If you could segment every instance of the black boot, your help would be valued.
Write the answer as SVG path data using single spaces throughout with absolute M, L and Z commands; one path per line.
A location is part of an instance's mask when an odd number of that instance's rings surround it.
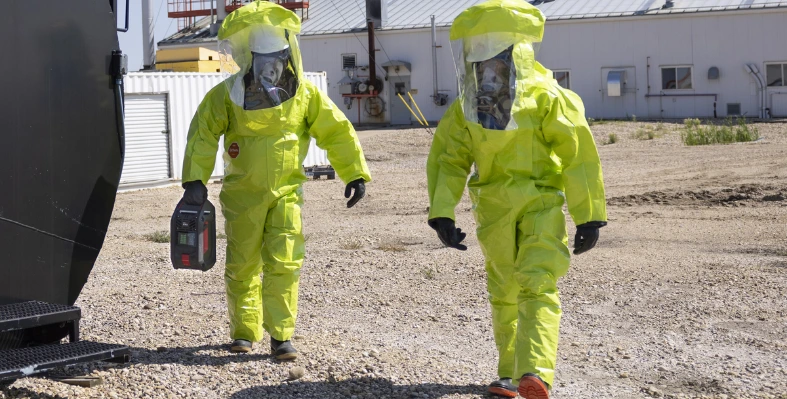
M 271 338 L 271 352 L 274 357 L 278 360 L 292 360 L 296 359 L 298 354 L 296 349 L 294 348 L 289 340 L 285 341 L 279 341 L 272 337 Z
M 249 340 L 238 339 L 234 340 L 231 346 L 231 352 L 238 353 L 246 353 L 251 352 L 253 344 Z
M 512 378 L 502 378 L 498 380 L 491 383 L 488 388 L 488 392 L 494 395 L 511 398 L 517 397 L 517 388 L 512 383 Z

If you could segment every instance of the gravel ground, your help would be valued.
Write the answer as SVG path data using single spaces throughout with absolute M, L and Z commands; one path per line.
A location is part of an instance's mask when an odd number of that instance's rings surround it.
M 302 355 L 293 364 L 274 361 L 264 343 L 247 355 L 230 355 L 223 283 L 223 248 L 216 267 L 206 273 L 172 270 L 167 243 L 154 243 L 145 235 L 168 229 L 169 216 L 182 191 L 175 187 L 120 193 L 104 248 L 77 305 L 83 307 L 83 339 L 131 345 L 134 359 L 129 365 L 92 364 L 59 371 L 63 374 L 102 376 L 104 383 L 88 390 L 38 378 L 22 379 L 0 393 L 0 398 L 445 398 L 486 398 L 485 385 L 495 378 L 496 357 L 485 290 L 483 258 L 474 234 L 468 236 L 468 252 L 444 249 L 425 222 L 428 203 L 424 166 L 431 136 L 423 130 L 379 130 L 360 133 L 375 181 L 367 186 L 367 197 L 353 209 L 344 208 L 343 186 L 337 179 L 306 182 L 305 228 L 308 251 L 302 274 L 300 312 L 295 342 Z M 757 124 L 763 139 L 754 143 L 689 148 L 681 145 L 676 124 L 609 122 L 593 125 L 605 171 L 610 220 L 595 251 L 574 258 L 569 275 L 560 281 L 564 310 L 554 398 L 787 398 L 787 239 L 787 124 Z M 472 231 L 470 204 L 466 197 L 457 209 L 458 226 Z M 658 133 L 653 140 L 637 140 L 637 132 L 649 128 Z M 218 205 L 219 184 L 210 184 L 211 201 Z M 611 132 L 618 135 L 618 142 L 604 146 Z M 306 373 L 301 379 L 289 379 L 299 371 Z

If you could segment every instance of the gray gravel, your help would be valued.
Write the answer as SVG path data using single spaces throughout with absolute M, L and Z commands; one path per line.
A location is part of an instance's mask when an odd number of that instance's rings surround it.
M 483 260 L 475 235 L 468 235 L 468 252 L 444 249 L 425 222 L 428 203 L 424 165 L 431 137 L 422 130 L 379 130 L 360 133 L 375 181 L 367 186 L 367 197 L 352 209 L 346 209 L 342 182 L 322 180 L 306 182 L 305 228 L 308 252 L 302 275 L 300 314 L 294 342 L 302 355 L 294 362 L 278 362 L 270 356 L 266 338 L 249 355 L 228 354 L 229 341 L 223 283 L 223 248 L 217 266 L 205 273 L 172 270 L 168 245 L 146 241 L 145 234 L 168 229 L 169 216 L 182 191 L 175 186 L 120 194 L 102 253 L 77 304 L 83 308 L 83 339 L 131 345 L 134 359 L 130 365 L 93 364 L 60 370 L 59 374 L 103 376 L 104 384 L 94 388 L 78 388 L 40 378 L 22 379 L 0 393 L 1 398 L 485 398 L 485 386 L 496 377 L 496 357 L 485 290 Z M 616 144 L 599 145 L 610 202 L 610 225 L 604 228 L 597 249 L 574 259 L 570 273 L 560 283 L 565 307 L 554 398 L 787 398 L 787 243 L 785 239 L 787 201 L 777 199 L 787 191 L 787 136 L 784 124 L 758 124 L 765 139 L 757 143 L 694 148 L 683 148 L 673 125 L 666 125 L 663 136 L 644 142 L 633 137 L 643 123 L 607 123 L 593 127 L 599 144 L 613 131 L 621 138 Z M 467 197 L 457 209 L 459 226 L 472 232 L 474 224 Z M 218 205 L 219 184 L 210 184 L 211 201 Z

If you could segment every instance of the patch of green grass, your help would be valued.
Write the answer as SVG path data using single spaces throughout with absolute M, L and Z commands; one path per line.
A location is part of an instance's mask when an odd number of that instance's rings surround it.
M 170 243 L 170 232 L 161 230 L 163 231 L 158 231 L 151 233 L 145 234 L 144 237 L 146 240 L 157 243 Z
M 608 137 L 608 139 L 606 143 L 603 144 L 614 144 L 619 141 L 617 140 L 619 139 L 617 134 L 613 133 L 610 133 Z
M 611 121 L 606 121 L 602 119 L 597 120 L 593 118 L 588 118 L 587 121 L 589 126 L 600 125 L 602 125 L 610 122 Z
M 737 122 L 731 118 L 727 118 L 722 125 L 711 124 L 707 125 L 703 125 L 699 119 L 688 119 L 684 120 L 684 127 L 681 133 L 681 138 L 684 144 L 688 146 L 702 145 L 725 144 L 740 142 L 750 142 L 759 139 L 759 133 L 757 128 L 749 126 L 744 118 L 737 118 Z
M 357 250 L 363 248 L 363 243 L 359 241 L 349 241 L 351 242 L 346 242 L 342 244 L 341 243 L 341 248 L 347 250 Z
M 652 140 L 660 136 L 659 131 L 663 129 L 662 125 L 654 128 L 652 125 L 645 125 L 645 126 L 637 129 L 633 135 L 634 138 L 640 140 Z

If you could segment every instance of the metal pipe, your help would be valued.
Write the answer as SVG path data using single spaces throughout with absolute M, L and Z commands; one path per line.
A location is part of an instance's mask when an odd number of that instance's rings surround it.
M 217 9 L 216 13 L 217 23 L 220 23 L 225 19 L 227 15 L 226 6 L 226 0 L 216 0 L 217 2 Z
M 764 118 L 765 99 L 764 92 L 764 84 L 759 75 L 757 68 L 755 64 L 745 64 L 744 69 L 754 77 L 758 85 L 759 95 L 758 94 L 759 117 Z
M 752 68 L 754 69 L 754 73 L 758 80 L 760 85 L 760 96 L 761 100 L 760 102 L 761 114 L 761 118 L 765 119 L 766 117 L 767 90 L 767 84 L 765 78 L 761 76 L 756 64 L 752 64 Z
M 706 94 L 684 93 L 669 94 L 667 93 L 662 93 L 658 94 L 646 94 L 645 96 L 646 98 L 655 97 L 713 97 L 714 99 L 713 107 L 714 111 L 713 112 L 714 118 L 717 118 L 717 102 L 718 94 Z M 662 111 L 663 114 L 663 108 Z
M 154 69 L 155 61 L 154 29 L 154 23 L 152 11 L 152 0 L 142 0 L 142 17 L 143 61 L 143 70 L 149 70 Z
M 646 98 L 648 94 L 649 96 L 650 94 L 650 87 L 651 89 L 649 77 L 650 63 L 650 56 L 647 56 L 646 59 L 646 77 L 647 91 Z
M 438 101 L 438 80 L 437 51 L 436 30 L 435 15 L 431 15 L 431 25 L 432 45 L 433 79 L 433 100 L 436 104 Z
M 376 86 L 376 67 L 374 35 L 374 22 L 369 20 L 367 27 L 368 27 L 369 53 L 370 82 L 370 86 Z M 374 87 L 375 90 L 380 88 Z

